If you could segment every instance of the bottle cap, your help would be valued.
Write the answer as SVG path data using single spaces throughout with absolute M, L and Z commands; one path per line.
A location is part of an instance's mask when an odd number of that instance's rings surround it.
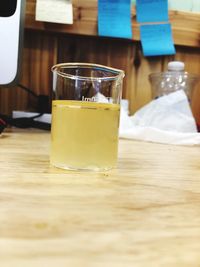
M 183 62 L 179 61 L 172 61 L 168 63 L 168 70 L 171 71 L 183 71 L 185 67 L 185 64 Z

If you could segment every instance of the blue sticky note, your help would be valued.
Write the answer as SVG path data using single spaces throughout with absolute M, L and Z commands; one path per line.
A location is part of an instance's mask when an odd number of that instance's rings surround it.
M 98 31 L 100 36 L 114 37 L 121 38 L 125 38 L 132 39 L 131 15 L 131 0 L 98 0 Z
M 140 28 L 140 33 L 142 45 L 143 53 L 146 56 L 170 55 L 172 55 L 176 53 L 173 41 L 171 26 L 172 25 L 168 23 L 166 24 L 161 24 L 141 25 Z
M 136 0 L 136 10 L 137 22 L 143 23 L 144 22 L 161 22 L 168 21 L 168 0 Z

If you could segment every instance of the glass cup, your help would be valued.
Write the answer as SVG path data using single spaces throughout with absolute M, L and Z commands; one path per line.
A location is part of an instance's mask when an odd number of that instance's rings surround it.
M 54 100 L 52 102 L 52 117 L 51 142 L 50 163 L 55 166 L 61 168 L 75 170 L 85 170 L 102 171 L 110 169 L 116 166 L 117 161 L 118 143 L 118 134 L 120 111 L 120 103 L 122 91 L 122 87 L 124 72 L 120 70 L 101 65 L 85 63 L 65 63 L 52 66 L 53 76 L 53 86 Z

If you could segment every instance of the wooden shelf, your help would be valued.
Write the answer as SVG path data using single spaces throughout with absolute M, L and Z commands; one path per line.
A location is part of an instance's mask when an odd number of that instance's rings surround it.
M 69 33 L 85 35 L 96 36 L 98 35 L 97 28 L 97 0 L 73 0 L 73 7 L 74 21 L 73 25 L 69 25 L 52 23 L 43 22 L 35 20 L 35 14 L 36 0 L 27 0 L 26 6 L 26 10 L 25 27 L 28 29 L 56 32 L 63 33 Z M 176 45 L 181 45 L 195 47 L 200 47 L 200 14 L 196 13 L 191 13 L 175 11 L 169 11 L 169 19 L 172 24 L 173 33 L 174 41 Z M 139 26 L 136 20 L 136 16 L 135 9 L 133 6 L 132 11 L 132 20 L 133 40 L 140 40 Z

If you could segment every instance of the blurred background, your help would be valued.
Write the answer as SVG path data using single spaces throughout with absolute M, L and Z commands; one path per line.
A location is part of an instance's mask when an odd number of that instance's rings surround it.
M 166 70 L 168 62 L 174 60 L 184 61 L 186 70 L 191 73 L 200 74 L 200 12 L 200 0 L 169 0 L 169 20 L 172 25 L 173 36 L 177 54 L 169 56 L 145 57 L 142 52 L 140 40 L 140 35 L 136 18 L 136 14 L 134 2 L 132 6 L 132 26 L 133 36 L 132 40 L 125 39 L 100 37 L 97 32 L 97 1 L 93 0 L 82 1 L 73 0 L 73 13 L 74 21 L 72 25 L 36 21 L 35 16 L 36 4 L 36 0 L 26 0 L 25 23 L 25 29 L 23 45 L 21 73 L 19 83 L 32 91 L 34 93 L 29 93 L 18 86 L 11 87 L 0 87 L 0 112 L 6 114 L 11 114 L 13 110 L 18 110 L 37 111 L 38 105 L 38 101 L 35 95 L 41 95 L 45 97 L 45 112 L 50 112 L 51 106 L 52 79 L 51 66 L 59 62 L 88 62 L 101 64 L 123 69 L 126 74 L 124 81 L 123 94 L 123 98 L 129 101 L 130 115 L 150 101 L 152 97 L 150 84 L 148 79 L 148 75 L 153 72 L 157 72 Z M 200 95 L 197 89 L 192 102 L 195 115 L 200 117 Z

